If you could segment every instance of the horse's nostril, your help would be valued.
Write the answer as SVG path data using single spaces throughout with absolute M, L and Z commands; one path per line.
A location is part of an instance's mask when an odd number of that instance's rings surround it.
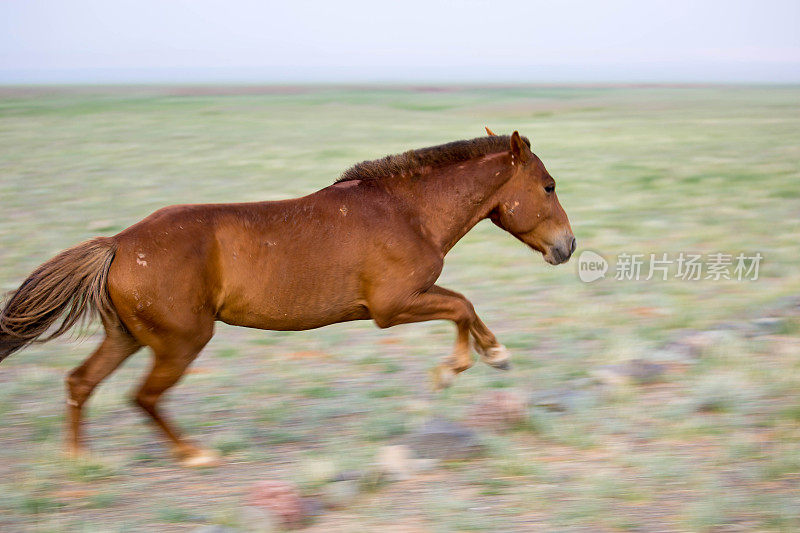
M 576 241 L 575 237 L 572 237 L 571 241 L 570 250 L 570 254 L 571 254 L 575 251 L 576 247 Z

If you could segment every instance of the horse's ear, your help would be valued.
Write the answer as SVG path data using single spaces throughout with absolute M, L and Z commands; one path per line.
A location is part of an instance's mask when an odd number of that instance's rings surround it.
M 486 133 L 490 136 L 496 136 L 496 135 L 491 129 L 486 126 L 485 127 Z
M 531 152 L 529 147 L 521 137 L 517 131 L 514 131 L 510 139 L 510 148 L 512 156 L 520 160 L 523 164 L 529 160 Z

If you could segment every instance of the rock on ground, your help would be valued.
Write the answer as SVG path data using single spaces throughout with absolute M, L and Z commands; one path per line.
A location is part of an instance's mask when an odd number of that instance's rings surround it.
M 284 481 L 270 480 L 258 482 L 252 489 L 248 499 L 249 507 L 260 510 L 267 513 L 277 521 L 281 526 L 294 527 L 301 525 L 304 521 L 305 517 L 303 501 L 297 488 L 292 484 Z
M 484 446 L 476 432 L 468 427 L 443 419 L 435 418 L 426 422 L 422 427 L 405 437 L 402 441 L 417 457 L 425 459 L 433 459 L 441 461 L 463 460 L 474 457 L 482 453 Z
M 429 469 L 435 464 L 435 460 L 426 458 L 421 458 L 417 457 L 412 449 L 405 445 L 383 446 L 379 452 L 377 458 L 378 465 L 381 471 L 392 481 L 401 481 L 406 480 L 416 474 Z
M 326 484 L 322 489 L 321 497 L 322 501 L 326 507 L 334 509 L 344 508 L 350 506 L 358 497 L 360 493 L 360 481 L 356 479 L 336 481 Z
M 655 383 L 661 380 L 666 371 L 666 365 L 648 361 L 641 359 L 634 359 L 621 364 L 609 365 L 604 365 L 596 368 L 592 371 L 592 375 L 600 382 L 608 385 L 643 384 L 650 384 Z
M 471 409 L 468 416 L 468 424 L 471 426 L 498 430 L 511 428 L 524 422 L 527 417 L 525 398 L 521 394 L 507 390 L 496 390 L 484 395 Z
M 591 401 L 590 392 L 564 387 L 534 392 L 530 397 L 529 404 L 535 408 L 541 408 L 553 412 L 557 412 L 561 413 L 571 411 Z

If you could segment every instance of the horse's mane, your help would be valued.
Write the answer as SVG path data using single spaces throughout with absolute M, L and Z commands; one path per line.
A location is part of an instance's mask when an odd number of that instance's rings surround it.
M 480 137 L 469 140 L 462 140 L 388 156 L 370 161 L 364 161 L 355 165 L 344 172 L 336 183 L 353 180 L 373 180 L 405 174 L 410 175 L 417 174 L 425 167 L 436 167 L 461 162 L 490 154 L 510 150 L 510 136 L 496 136 Z M 523 141 L 530 147 L 530 142 L 526 137 L 522 137 Z

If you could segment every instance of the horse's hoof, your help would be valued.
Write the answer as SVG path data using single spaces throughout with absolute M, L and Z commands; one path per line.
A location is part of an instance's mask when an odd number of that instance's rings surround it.
M 494 368 L 501 370 L 508 370 L 511 368 L 510 359 L 510 353 L 504 345 L 498 344 L 499 345 L 492 346 L 486 349 L 482 355 L 482 360 L 486 363 Z
M 501 361 L 497 363 L 489 363 L 493 368 L 504 371 L 507 371 L 511 369 L 511 364 L 509 360 L 505 360 L 507 361 Z
M 219 466 L 221 462 L 219 454 L 213 450 L 201 449 L 196 449 L 189 452 L 184 452 L 181 461 L 181 465 L 185 467 L 192 468 L 212 467 Z
M 432 384 L 434 391 L 440 391 L 451 386 L 454 381 L 456 373 L 449 367 L 445 365 L 439 365 L 431 370 Z

